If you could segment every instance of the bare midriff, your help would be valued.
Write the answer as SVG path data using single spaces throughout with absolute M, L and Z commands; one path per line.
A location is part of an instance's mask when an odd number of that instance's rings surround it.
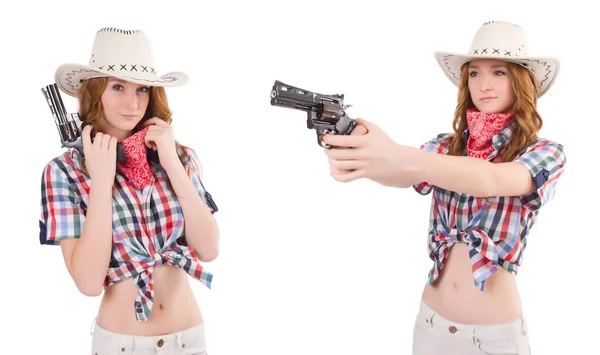
M 516 282 L 516 277 L 501 267 L 485 281 L 483 292 L 475 287 L 467 245 L 460 243 L 455 243 L 451 248 L 443 268 L 434 284 L 425 286 L 422 297 L 423 302 L 446 319 L 463 324 L 474 324 L 478 325 L 507 323 L 519 319 L 522 315 L 521 301 Z
M 136 321 L 134 302 L 138 294 L 138 289 L 131 277 L 110 286 L 105 289 L 96 322 L 98 326 L 109 331 L 122 334 L 137 335 L 162 335 L 181 331 L 199 324 L 203 321 L 200 310 L 190 285 L 188 274 L 180 268 L 164 264 L 154 268 L 154 298 L 152 310 L 147 321 Z

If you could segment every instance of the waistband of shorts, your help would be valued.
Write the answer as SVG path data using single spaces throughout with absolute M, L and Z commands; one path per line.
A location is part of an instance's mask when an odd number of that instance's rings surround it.
M 425 302 L 421 301 L 419 313 L 416 320 L 423 326 L 432 328 L 438 330 L 443 330 L 444 332 L 458 336 L 462 335 L 472 337 L 472 336 L 483 337 L 503 337 L 510 338 L 516 335 L 522 335 L 527 333 L 527 322 L 523 316 L 514 321 L 497 324 L 488 324 L 482 325 L 457 323 L 445 318 L 428 306 Z
M 134 344 L 137 347 L 154 347 L 158 342 L 171 343 L 180 343 L 184 337 L 193 336 L 199 333 L 204 334 L 204 322 L 199 323 L 199 324 L 180 331 L 162 335 L 145 336 L 141 335 L 135 335 L 112 332 L 101 327 L 96 324 L 94 319 L 93 332 L 93 336 L 109 337 L 115 340 L 129 345 L 133 348 Z

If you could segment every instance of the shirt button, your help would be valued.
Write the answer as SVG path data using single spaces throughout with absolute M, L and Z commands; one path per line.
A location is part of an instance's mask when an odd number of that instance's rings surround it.
M 449 328 L 449 332 L 453 334 L 456 333 L 457 329 L 455 326 L 450 326 Z
M 161 340 L 158 340 L 157 345 L 158 347 L 162 347 L 164 344 L 164 343 L 163 339 L 159 339 Z

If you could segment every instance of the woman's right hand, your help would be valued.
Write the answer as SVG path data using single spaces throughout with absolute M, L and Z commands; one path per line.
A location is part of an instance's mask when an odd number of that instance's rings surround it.
M 90 135 L 92 130 L 91 125 L 86 125 L 82 131 L 82 136 L 86 167 L 91 180 L 96 184 L 111 186 L 113 185 L 116 172 L 116 153 L 117 139 L 101 132 L 97 132 L 92 143 Z
M 345 175 L 350 173 L 354 171 L 355 170 L 345 169 L 341 169 L 336 167 L 332 165 L 331 159 L 329 159 L 330 170 L 332 174 L 337 175 Z M 364 135 L 368 133 L 368 132 L 365 126 L 361 125 L 357 125 L 352 131 L 350 134 L 352 136 Z M 339 147 L 336 149 L 350 149 L 352 148 L 347 148 Z

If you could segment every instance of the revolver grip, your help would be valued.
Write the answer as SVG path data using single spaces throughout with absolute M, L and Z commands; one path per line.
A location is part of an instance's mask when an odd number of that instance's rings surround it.
M 123 147 L 121 143 L 119 142 L 118 141 L 116 149 L 117 159 L 117 163 L 121 163 L 125 162 L 126 158 L 125 152 Z
M 207 191 L 205 195 L 206 197 L 207 202 L 211 209 L 213 213 L 216 212 L 218 212 L 218 208 L 211 195 Z
M 334 132 L 332 131 L 321 129 L 316 129 L 317 135 L 317 140 L 319 145 L 324 148 L 329 149 L 335 147 L 327 144 L 322 141 L 322 137 L 324 133 L 338 134 L 343 135 L 350 135 L 356 126 L 356 121 L 348 116 L 343 116 L 336 124 Z
M 355 120 L 351 118 L 346 115 L 344 115 L 344 116 L 340 118 L 336 124 L 336 129 L 339 133 L 340 134 L 347 135 L 351 134 L 351 133 L 356 126 L 356 120 Z

